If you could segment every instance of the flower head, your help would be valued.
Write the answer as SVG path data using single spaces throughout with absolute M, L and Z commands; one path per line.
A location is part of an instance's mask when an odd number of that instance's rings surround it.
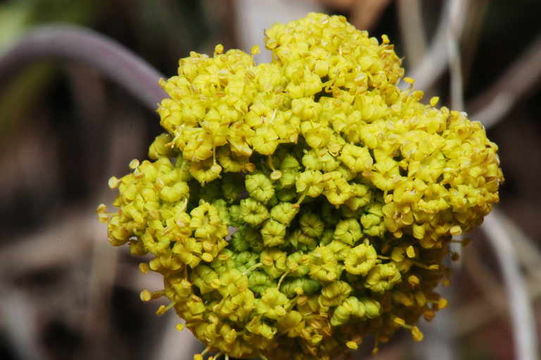
M 356 348 L 364 337 L 375 337 L 377 342 L 385 342 L 400 328 L 409 329 L 416 341 L 423 338 L 416 324 L 422 315 L 430 319 L 446 302 L 434 289 L 448 273 L 442 261 L 448 255 L 450 239 L 477 226 L 498 200 L 498 188 L 503 179 L 496 152 L 498 147 L 488 140 L 481 124 L 469 121 L 463 113 L 421 102 L 423 92 L 396 87 L 405 70 L 385 35 L 381 43 L 347 23 L 344 17 L 310 14 L 303 19 L 273 26 L 266 33 L 266 47 L 274 53 L 272 63 L 256 65 L 250 54 L 217 46 L 213 57 L 192 52 L 189 57 L 180 60 L 178 75 L 160 83 L 170 97 L 162 101 L 158 110 L 165 133 L 158 136 L 149 149 L 150 160 L 131 162 L 132 173 L 109 183 L 120 192 L 114 204 L 119 210 L 109 215 L 100 205 L 100 218 L 108 222 L 109 238 L 113 246 L 128 243 L 134 255 L 150 254 L 151 260 L 140 268 L 162 273 L 166 289 L 140 294 L 145 301 L 164 295 L 172 304 L 159 310 L 159 314 L 171 307 L 186 321 L 186 326 L 213 351 L 241 358 L 264 357 L 271 359 L 327 359 Z

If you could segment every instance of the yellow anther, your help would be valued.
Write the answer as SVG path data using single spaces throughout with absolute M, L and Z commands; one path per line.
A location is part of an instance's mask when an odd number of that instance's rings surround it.
M 420 283 L 420 279 L 415 275 L 410 275 L 408 278 L 408 283 L 412 286 L 418 286 Z
M 120 183 L 120 181 L 117 177 L 113 176 L 108 180 L 108 185 L 110 189 L 114 189 L 117 188 Z
M 412 85 L 415 83 L 415 79 L 408 77 L 404 77 L 403 81 L 409 84 Z
M 451 235 L 456 236 L 462 234 L 462 228 L 458 225 L 454 225 L 456 226 L 451 227 L 450 232 Z
M 223 44 L 218 44 L 215 46 L 214 53 L 217 55 L 222 54 L 224 52 L 224 48 Z
M 152 299 L 152 295 L 150 291 L 145 289 L 140 292 L 140 299 L 145 302 L 147 302 L 151 300 Z
M 274 170 L 270 175 L 270 178 L 275 181 L 280 179 L 282 176 L 282 172 L 278 170 Z
M 414 258 L 416 255 L 414 247 L 410 245 L 410 246 L 407 247 L 406 251 L 406 255 L 410 258 Z
M 437 306 L 439 310 L 446 308 L 448 305 L 448 300 L 442 297 L 438 300 Z
M 412 336 L 415 341 L 422 341 L 424 337 L 423 333 L 420 330 L 417 326 L 413 326 L 410 331 L 411 331 Z
M 142 290 L 140 294 L 140 299 L 145 302 L 159 298 L 165 295 L 165 294 L 164 290 L 162 290 L 151 292 L 151 291 L 144 289 L 146 290 Z
M 398 325 L 402 327 L 406 326 L 405 320 L 401 318 L 397 317 L 394 317 L 393 321 Z
M 140 163 L 141 162 L 137 159 L 132 159 L 134 160 L 131 160 L 129 164 L 129 168 L 133 170 L 139 167 Z
M 140 272 L 144 274 L 148 273 L 150 270 L 149 264 L 147 263 L 139 263 L 138 267 L 139 267 Z

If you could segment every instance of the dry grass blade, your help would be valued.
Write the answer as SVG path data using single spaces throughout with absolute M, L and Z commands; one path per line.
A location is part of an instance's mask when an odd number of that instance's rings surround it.
M 91 246 L 90 240 L 98 233 L 105 231 L 94 215 L 94 210 L 85 209 L 80 212 L 75 211 L 64 218 L 42 229 L 38 232 L 21 239 L 15 239 L 9 244 L 2 247 L 0 253 L 0 273 L 11 278 L 23 273 L 35 271 L 61 264 L 67 264 L 76 256 L 87 251 Z
M 521 99 L 527 92 L 539 84 L 541 77 L 541 35 L 534 42 L 504 73 L 491 87 L 472 101 L 469 107 L 475 111 L 472 120 L 481 121 L 488 129 L 496 124 L 509 113 L 515 103 Z
M 456 332 L 457 337 L 464 336 L 474 331 L 487 323 L 505 311 L 507 304 L 505 297 L 505 293 L 501 288 L 494 277 L 482 263 L 478 261 L 479 257 L 476 253 L 476 247 L 468 249 L 468 254 L 465 258 L 466 270 L 472 274 L 472 278 L 476 283 L 485 293 L 484 298 L 473 302 L 455 311 L 453 316 L 458 319 L 457 323 Z M 541 297 L 541 286 L 539 286 L 541 278 L 541 271 L 538 265 L 541 261 L 541 254 L 531 239 L 526 236 L 509 217 L 502 213 L 496 212 L 497 221 L 501 223 L 506 229 L 516 248 L 518 257 L 521 263 L 528 271 L 527 287 L 530 299 L 533 303 Z M 487 308 L 487 300 L 491 303 L 493 307 Z
M 500 287 L 493 287 L 491 291 L 486 293 L 485 298 L 490 298 L 493 306 L 487 308 L 487 303 L 484 298 L 475 301 L 455 311 L 452 315 L 457 321 L 455 336 L 460 337 L 466 336 L 476 331 L 480 328 L 496 318 L 506 311 L 507 303 L 505 300 L 505 293 Z M 537 302 L 541 297 L 541 288 L 539 279 L 541 276 L 541 270 L 531 274 L 527 281 L 528 294 L 531 302 Z
M 15 74 L 24 66 L 37 60 L 52 57 L 77 61 L 87 64 L 101 72 L 123 87 L 153 111 L 157 104 L 165 95 L 163 91 L 158 84 L 158 80 L 163 76 L 142 59 L 116 42 L 90 30 L 74 26 L 60 25 L 49 25 L 36 28 L 20 40 L 10 49 L 0 57 L 0 81 L 4 81 Z
M 451 83 L 450 81 L 451 91 L 451 107 L 456 110 L 464 110 L 464 95 L 462 69 L 461 58 L 458 39 L 461 33 L 464 22 L 464 20 L 460 21 L 457 19 L 464 13 L 465 3 L 459 0 L 450 0 L 450 21 L 447 30 L 447 42 Z
M 383 12 L 391 2 L 390 0 L 373 0 L 369 1 L 359 1 L 353 2 L 351 14 L 350 18 L 352 24 L 356 26 L 359 29 L 367 29 L 369 30 L 377 23 Z
M 534 321 L 535 318 L 533 309 L 530 303 L 525 282 L 521 273 L 520 268 L 510 235 L 504 225 L 499 219 L 501 216 L 496 209 L 492 213 L 487 216 L 481 228 L 487 235 L 490 243 L 494 250 L 501 269 L 509 303 L 512 321 L 514 343 L 516 347 L 516 355 L 518 359 L 525 360 L 532 360 L 539 359 L 537 344 L 537 334 Z
M 414 68 L 419 65 L 426 51 L 426 36 L 422 20 L 421 3 L 419 0 L 398 0 L 398 13 L 400 29 L 404 45 L 406 60 L 410 68 Z
M 29 298 L 15 289 L 11 289 L 2 288 L 0 291 L 2 301 L 0 305 L 0 316 L 2 327 L 11 343 L 17 355 L 20 359 L 35 360 L 39 360 L 47 358 L 44 352 L 40 346 L 39 341 L 35 309 Z
M 111 330 L 109 326 L 111 310 L 111 297 L 114 285 L 117 265 L 118 252 L 102 239 L 101 232 L 97 232 L 94 236 L 94 244 L 92 254 L 92 267 L 89 275 L 88 300 L 88 305 L 85 312 L 84 327 L 84 341 L 82 359 L 93 359 L 102 358 L 108 356 L 105 348 L 100 344 L 106 344 L 107 339 Z
M 445 70 L 448 64 L 449 59 L 448 50 L 448 32 L 449 26 L 453 27 L 455 36 L 458 42 L 461 36 L 466 19 L 465 9 L 466 0 L 452 0 L 447 2 L 440 21 L 436 35 L 432 39 L 430 47 L 419 66 L 413 70 L 410 76 L 416 80 L 416 87 L 423 90 L 429 89 Z

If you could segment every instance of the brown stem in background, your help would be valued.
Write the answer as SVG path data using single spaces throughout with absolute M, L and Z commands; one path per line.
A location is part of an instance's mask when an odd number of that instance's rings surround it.
M 4 86 L 6 81 L 15 75 L 27 65 L 45 58 L 57 58 L 84 63 L 96 69 L 121 86 L 152 110 L 154 110 L 161 99 L 165 97 L 165 92 L 158 86 L 158 80 L 164 76 L 138 56 L 120 44 L 93 31 L 72 25 L 49 25 L 35 28 L 20 40 L 10 49 L 0 57 L 0 86 Z
M 404 47 L 406 61 L 409 68 L 415 68 L 421 63 L 422 59 L 426 52 L 427 41 L 422 17 L 421 0 L 398 0 L 397 4 L 398 10 L 398 15 L 401 37 Z
M 448 67 L 449 55 L 448 32 L 449 26 L 453 26 L 454 35 L 457 42 L 460 42 L 464 25 L 466 21 L 465 4 L 468 3 L 464 0 L 451 0 L 446 2 L 438 27 L 437 31 L 431 41 L 430 47 L 418 66 L 411 71 L 408 75 L 416 80 L 416 88 L 427 91 L 435 83 Z M 407 83 L 402 85 L 407 88 Z
M 478 46 L 485 26 L 484 25 L 486 18 L 488 8 L 490 4 L 490 0 L 473 0 L 467 3 L 468 8 L 466 11 L 468 15 L 468 20 L 463 31 L 461 45 L 461 51 L 463 62 L 463 77 L 465 82 L 468 82 L 471 76 L 472 67 L 478 50 Z
M 514 61 L 504 73 L 489 89 L 484 91 L 478 97 L 473 99 L 469 105 L 470 112 L 474 113 L 472 120 L 480 121 L 488 128 L 492 127 L 508 114 L 516 103 L 529 91 L 530 91 L 538 85 L 541 79 L 541 36 L 538 36 L 533 43 L 518 59 Z
M 352 6 L 351 15 L 351 23 L 359 29 L 363 29 L 370 30 L 377 22 L 381 16 L 389 4 L 390 6 L 390 0 L 374 0 L 370 1 L 359 1 L 353 2 Z
M 506 220 L 500 214 L 497 209 L 493 209 L 492 213 L 486 216 L 481 228 L 486 234 L 490 244 L 493 248 L 500 267 L 502 271 L 502 276 L 509 303 L 515 350 L 516 359 L 531 360 L 539 359 L 537 335 L 535 320 L 535 312 L 528 294 L 526 283 L 522 275 L 519 263 L 516 254 L 515 246 L 509 232 L 503 223 Z

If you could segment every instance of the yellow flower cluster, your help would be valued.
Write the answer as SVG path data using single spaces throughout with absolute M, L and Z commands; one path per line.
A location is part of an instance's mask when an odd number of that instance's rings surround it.
M 347 23 L 343 17 L 311 14 L 304 18 L 266 31 L 266 47 L 274 53 L 272 63 L 255 65 L 252 55 L 218 45 L 213 57 L 195 53 L 180 61 L 178 75 L 160 83 L 170 97 L 162 101 L 158 110 L 165 133 L 157 137 L 149 149 L 150 161 L 132 161 L 130 175 L 110 179 L 110 188 L 118 188 L 117 213 L 108 213 L 102 204 L 97 211 L 107 225 L 112 245 L 128 244 L 135 255 L 151 254 L 149 262 L 141 264 L 141 271 L 153 270 L 164 275 L 165 289 L 152 292 L 144 290 L 140 297 L 146 301 L 165 295 L 171 304 L 157 309 L 160 314 L 172 307 L 207 348 L 194 359 L 201 359 L 208 353 L 241 358 L 284 359 L 330 359 L 356 348 L 366 337 L 377 344 L 388 340 L 400 328 L 408 329 L 416 341 L 423 337 L 416 325 L 421 317 L 430 320 L 447 302 L 433 289 L 449 275 L 444 263 L 452 236 L 461 234 L 479 224 L 497 200 L 502 177 L 495 145 L 488 140 L 482 125 L 468 121 L 464 114 L 437 106 L 437 98 L 422 104 L 423 93 L 412 88 L 401 90 L 396 86 L 404 71 L 386 35 L 380 43 Z

